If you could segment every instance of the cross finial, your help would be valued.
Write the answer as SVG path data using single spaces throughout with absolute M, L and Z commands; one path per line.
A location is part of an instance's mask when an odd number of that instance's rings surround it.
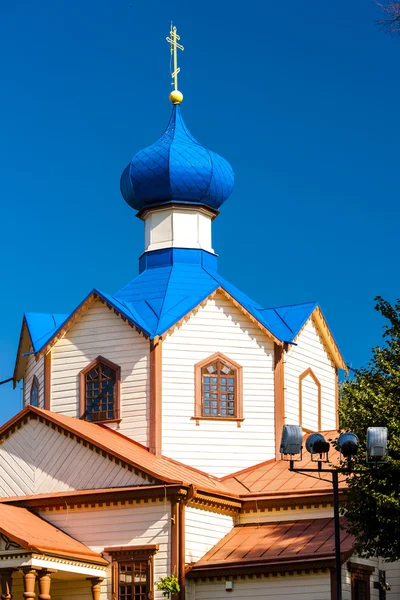
M 178 75 L 180 71 L 177 62 L 177 49 L 184 51 L 184 47 L 178 43 L 180 37 L 177 33 L 177 28 L 171 24 L 170 37 L 167 37 L 166 40 L 170 45 L 171 58 L 173 56 L 173 70 L 171 74 L 172 80 L 173 80 L 172 85 L 174 86 L 174 90 L 171 92 L 170 97 L 171 102 L 175 104 L 179 104 L 183 99 L 183 95 L 178 89 Z

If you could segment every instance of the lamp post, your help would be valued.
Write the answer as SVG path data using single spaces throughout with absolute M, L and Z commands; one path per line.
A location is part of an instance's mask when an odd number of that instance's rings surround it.
M 335 549 L 335 566 L 336 600 L 342 600 L 341 569 L 340 534 L 339 507 L 339 485 L 338 476 L 339 472 L 350 473 L 352 469 L 352 458 L 358 453 L 359 441 L 356 435 L 351 432 L 345 432 L 339 435 L 337 442 L 341 457 L 345 459 L 345 467 L 340 469 L 323 467 L 323 464 L 329 463 L 329 455 L 330 443 L 326 441 L 323 435 L 319 433 L 313 433 L 308 436 L 305 443 L 306 449 L 311 454 L 311 461 L 316 462 L 316 468 L 307 468 L 295 467 L 295 463 L 302 460 L 302 446 L 303 432 L 301 427 L 297 425 L 284 425 L 280 444 L 281 460 L 289 460 L 289 471 L 303 473 L 328 473 L 332 475 Z M 367 431 L 366 446 L 367 451 L 366 456 L 367 462 L 377 465 L 385 460 L 387 453 L 387 427 L 369 427 Z

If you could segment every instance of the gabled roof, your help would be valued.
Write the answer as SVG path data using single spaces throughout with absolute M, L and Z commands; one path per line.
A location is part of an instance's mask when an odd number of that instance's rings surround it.
M 82 560 L 108 566 L 108 562 L 102 556 L 68 535 L 38 516 L 30 512 L 26 509 L 5 504 L 0 504 L 0 532 L 10 540 L 28 551 L 46 555 L 55 555 L 64 557 L 69 559 Z
M 321 518 L 253 524 L 237 525 L 196 563 L 191 567 L 190 576 L 201 576 L 219 574 L 236 569 L 246 572 L 251 572 L 258 568 L 266 567 L 269 572 L 289 571 L 293 569 L 318 567 L 318 565 L 329 566 L 329 562 L 334 560 L 335 553 L 334 530 L 334 518 Z M 354 538 L 342 529 L 341 534 L 341 556 L 343 561 L 353 553 Z
M 34 352 L 38 352 L 53 336 L 58 329 L 67 319 L 69 315 L 67 314 L 39 313 L 26 313 L 25 316 L 26 323 Z
M 193 485 L 204 491 L 231 496 L 233 495 L 224 484 L 212 476 L 162 456 L 155 456 L 144 446 L 105 426 L 99 425 L 39 408 L 27 406 L 0 428 L 0 439 L 7 435 L 20 423 L 29 418 L 40 419 L 53 424 L 98 448 L 124 463 L 149 476 L 158 482 L 177 484 L 187 486 Z

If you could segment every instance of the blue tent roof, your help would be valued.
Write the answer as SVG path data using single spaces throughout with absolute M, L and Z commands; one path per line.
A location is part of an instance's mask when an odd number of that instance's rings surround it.
M 175 324 L 212 293 L 221 287 L 228 293 L 277 338 L 283 342 L 292 342 L 318 304 L 315 302 L 265 309 L 219 275 L 216 269 L 216 257 L 204 251 L 194 250 L 168 249 L 145 254 L 141 260 L 141 274 L 112 296 L 95 289 L 83 302 L 93 293 L 112 306 L 133 324 L 151 338 L 161 335 Z M 27 313 L 25 316 L 35 353 L 40 351 L 52 338 L 71 315 L 55 314 Z

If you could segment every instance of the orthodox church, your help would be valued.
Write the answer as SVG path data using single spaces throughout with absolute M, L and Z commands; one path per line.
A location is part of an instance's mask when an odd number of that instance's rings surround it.
M 159 580 L 169 578 L 175 600 L 265 597 L 325 600 L 335 597 L 332 492 L 330 481 L 290 472 L 279 451 L 283 424 L 300 424 L 305 433 L 326 430 L 334 437 L 337 429 L 338 370 L 347 368 L 318 303 L 264 308 L 221 276 L 212 241 L 212 224 L 233 190 L 233 169 L 226 160 L 197 141 L 186 127 L 181 112 L 182 94 L 176 89 L 171 95 L 173 113 L 161 139 L 136 153 L 121 175 L 121 195 L 144 223 L 144 251 L 139 260 L 138 276 L 112 295 L 94 288 L 70 314 L 24 314 L 14 374 L 15 382 L 23 381 L 23 409 L 0 428 L 0 570 L 3 599 L 50 600 L 160 600 L 165 590 Z M 379 579 L 383 570 L 392 587 L 388 598 L 400 599 L 398 565 L 384 565 L 378 560 L 361 559 L 355 554 L 354 541 L 343 529 L 341 544 L 343 600 L 382 599 Z M 178 35 L 171 31 L 175 54 Z

